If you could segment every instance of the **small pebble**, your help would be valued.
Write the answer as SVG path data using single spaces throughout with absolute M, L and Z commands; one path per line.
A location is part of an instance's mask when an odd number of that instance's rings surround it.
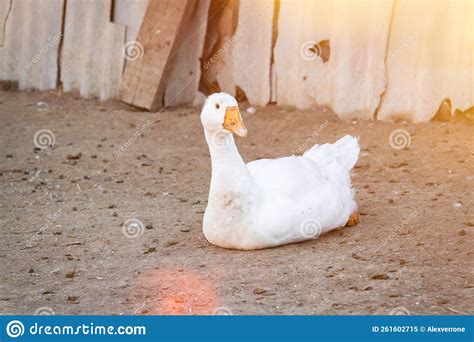
M 68 296 L 67 299 L 68 301 L 76 303 L 78 302 L 79 298 L 78 296 Z
M 255 288 L 253 290 L 254 295 L 255 294 L 262 294 L 268 291 L 262 288 L 257 288 L 259 287 Z
M 169 247 L 177 244 L 180 242 L 173 240 L 169 241 L 167 241 L 164 245 L 164 247 Z
M 375 274 L 371 276 L 371 279 L 378 280 L 384 280 L 389 279 L 389 276 L 387 274 L 383 273 L 379 274 Z
M 146 254 L 156 252 L 156 248 L 154 247 L 150 247 L 143 253 Z
M 82 157 L 82 153 L 80 152 L 76 154 L 68 154 L 67 156 L 67 160 L 78 160 Z

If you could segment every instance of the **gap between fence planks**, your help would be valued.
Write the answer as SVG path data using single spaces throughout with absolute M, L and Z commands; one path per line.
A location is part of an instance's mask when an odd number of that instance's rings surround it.
M 132 105 L 150 110 L 155 111 L 162 105 L 167 82 L 169 78 L 173 66 L 177 48 L 175 42 L 188 0 L 156 0 L 150 2 L 148 6 L 135 44 L 143 46 L 143 55 L 136 59 L 127 61 L 126 67 L 123 75 L 120 93 L 121 100 Z

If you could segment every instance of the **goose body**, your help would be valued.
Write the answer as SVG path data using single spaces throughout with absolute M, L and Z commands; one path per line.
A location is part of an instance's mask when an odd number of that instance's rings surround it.
M 357 161 L 360 149 L 356 138 L 349 136 L 343 137 L 334 144 L 315 145 L 300 156 L 292 156 L 275 159 L 261 159 L 245 164 L 237 149 L 232 132 L 243 136 L 246 132 L 239 113 L 229 114 L 229 108 L 238 108 L 236 100 L 228 94 L 221 93 L 211 95 L 205 103 L 201 117 L 211 157 L 212 173 L 208 202 L 203 221 L 203 232 L 209 242 L 220 247 L 245 250 L 266 248 L 313 239 L 326 232 L 345 225 L 356 210 L 350 179 L 350 171 Z

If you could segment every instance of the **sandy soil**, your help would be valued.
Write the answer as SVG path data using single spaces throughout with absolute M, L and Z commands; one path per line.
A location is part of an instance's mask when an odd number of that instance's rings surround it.
M 465 125 L 437 123 L 417 124 L 394 124 L 364 121 L 342 122 L 326 110 L 302 111 L 271 106 L 243 117 L 250 133 L 248 138 L 238 140 L 238 147 L 245 160 L 291 154 L 315 143 L 333 142 L 344 134 L 359 135 L 363 149 L 353 177 L 362 221 L 357 227 L 339 229 L 312 241 L 254 252 L 229 251 L 208 244 L 200 229 L 210 178 L 210 160 L 196 108 L 181 108 L 153 114 L 132 109 L 118 102 L 101 103 L 81 99 L 74 95 L 0 92 L 2 138 L 0 158 L 1 215 L 0 274 L 0 314 L 31 314 L 36 310 L 61 314 L 154 314 L 159 313 L 212 314 L 383 314 L 409 312 L 413 314 L 474 314 L 474 219 L 473 215 L 474 162 L 474 127 Z M 409 147 L 398 151 L 389 144 L 390 133 L 401 128 L 408 132 L 411 139 Z M 53 148 L 35 149 L 34 136 L 39 129 L 50 129 L 56 138 Z M 143 230 L 123 230 L 123 224 L 134 218 L 143 223 Z

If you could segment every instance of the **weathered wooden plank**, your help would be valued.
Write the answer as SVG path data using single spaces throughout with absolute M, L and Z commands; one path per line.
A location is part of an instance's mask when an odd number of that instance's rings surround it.
M 474 5 L 472 1 L 439 1 L 434 3 L 426 1 L 413 1 L 397 0 L 394 13 L 386 66 L 388 77 L 388 86 L 379 111 L 378 118 L 382 120 L 407 119 L 416 122 L 428 121 L 435 115 L 442 101 L 446 98 L 450 98 L 453 110 L 457 108 L 465 110 L 474 104 Z
M 329 105 L 341 118 L 371 118 L 380 102 L 380 96 L 384 89 L 386 80 L 383 74 L 376 69 L 383 67 L 392 5 L 392 0 L 376 1 L 299 1 L 283 0 L 280 7 L 278 31 L 278 36 L 275 48 L 275 63 L 277 82 L 277 103 L 283 105 L 292 105 L 302 108 L 308 108 L 314 105 Z M 324 49 L 321 43 L 329 39 L 330 52 L 328 61 L 323 54 Z
M 169 106 L 187 104 L 192 104 L 196 98 L 201 74 L 201 68 L 200 59 L 202 55 L 207 26 L 207 20 L 210 0 L 195 0 L 189 2 L 176 41 L 178 47 L 176 59 L 166 88 L 164 101 L 165 106 Z
M 238 1 L 212 1 L 209 10 L 208 26 L 204 48 L 202 64 L 203 65 L 200 89 L 203 93 L 208 94 L 221 90 L 235 96 L 235 87 L 232 76 L 231 51 L 232 41 L 231 39 L 235 32 L 237 24 L 238 8 Z
M 63 83 L 63 90 L 68 91 L 78 89 L 83 97 L 97 96 L 103 100 L 117 95 L 119 90 L 120 74 L 123 69 L 123 45 L 125 38 L 125 27 L 110 22 L 111 0 L 96 1 L 90 0 L 68 0 L 66 11 L 64 39 L 61 55 L 61 79 Z
M 159 106 L 163 105 L 163 99 L 167 82 L 174 64 L 174 58 L 168 58 L 175 55 L 177 48 L 175 43 L 178 32 L 187 4 L 187 0 L 157 0 L 150 2 L 147 8 L 144 19 L 137 38 L 137 41 L 143 49 L 143 55 L 139 58 L 132 61 L 128 61 L 122 80 L 120 92 L 120 98 L 125 102 L 143 108 L 150 110 L 156 110 Z
M 325 63 L 319 58 L 318 53 L 308 52 L 318 42 L 325 39 L 333 40 L 332 25 L 334 13 L 334 2 L 312 1 L 308 0 L 295 2 L 290 0 L 281 0 L 280 5 L 277 41 L 274 49 L 275 63 L 275 72 L 277 80 L 277 103 L 281 105 L 289 105 L 301 108 L 308 108 L 317 103 L 330 105 L 332 84 L 330 79 L 332 59 Z
M 9 1 L 0 1 L 0 47 L 4 45 L 5 33 L 6 21 L 11 9 L 11 2 Z
M 148 6 L 149 0 L 114 0 L 114 8 L 113 21 L 118 24 L 122 25 L 126 27 L 126 40 L 127 42 L 136 40 L 142 21 L 144 17 L 147 6 Z
M 22 39 L 23 29 L 24 22 L 27 14 L 23 9 L 22 3 L 18 1 L 12 1 L 11 8 L 5 26 L 4 44 L 2 48 L 0 48 L 0 80 L 16 81 L 18 80 L 17 71 L 17 66 L 22 50 Z
M 232 59 L 233 65 L 233 77 L 235 85 L 242 89 L 245 93 L 250 104 L 262 106 L 267 104 L 270 100 L 270 94 L 271 90 L 270 82 L 272 47 L 272 30 L 274 10 L 274 0 L 241 0 L 239 7 L 239 16 L 237 29 L 233 37 Z
M 8 17 L 3 14 L 6 19 L 3 46 L 0 50 L 0 78 L 4 80 L 17 80 L 21 90 L 32 88 L 43 90 L 56 88 L 58 71 L 58 51 L 62 35 L 61 30 L 63 8 L 64 0 L 46 0 L 41 2 L 32 0 L 14 0 L 7 9 Z
M 330 105 L 335 113 L 340 117 L 344 119 L 358 118 L 363 119 L 372 119 L 379 105 L 386 86 L 387 80 L 383 71 L 393 3 L 392 0 L 336 2 L 334 9 L 335 13 L 332 28 L 335 37 L 331 42 L 331 73 L 332 89 Z
M 125 36 L 125 27 L 114 23 L 107 23 L 106 27 L 104 43 L 104 50 L 101 67 L 100 92 L 99 99 L 105 100 L 118 94 L 120 87 L 125 58 L 120 58 L 118 59 L 115 57 L 123 55 L 124 44 L 123 40 Z

